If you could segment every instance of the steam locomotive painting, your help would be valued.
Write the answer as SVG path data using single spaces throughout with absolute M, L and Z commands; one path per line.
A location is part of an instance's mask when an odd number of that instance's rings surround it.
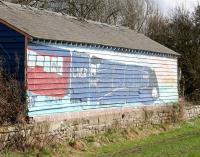
M 71 80 L 71 93 L 70 97 L 72 101 L 79 102 L 89 102 L 92 104 L 101 105 L 133 103 L 142 102 L 143 104 L 152 103 L 158 99 L 159 95 L 159 91 L 158 84 L 155 72 L 148 67 L 143 66 L 139 66 L 132 64 L 121 63 L 120 61 L 111 61 L 107 59 L 99 58 L 95 57 L 83 56 L 79 53 L 75 52 L 72 57 L 72 66 L 71 73 L 75 76 Z
M 38 96 L 46 96 L 46 99 L 54 100 L 57 99 L 56 103 L 64 99 L 69 98 L 71 104 L 103 105 L 124 104 L 141 102 L 145 104 L 147 103 L 151 103 L 157 100 L 159 96 L 159 91 L 158 84 L 155 72 L 149 67 L 134 65 L 134 63 L 128 64 L 124 62 L 95 57 L 85 53 L 64 51 L 60 52 L 56 51 L 40 50 L 32 50 L 31 47 L 28 51 L 28 90 L 32 93 Z

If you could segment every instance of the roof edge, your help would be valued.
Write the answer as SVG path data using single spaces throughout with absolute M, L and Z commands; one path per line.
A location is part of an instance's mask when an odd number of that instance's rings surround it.
M 142 33 L 138 33 L 140 34 L 147 38 L 153 42 L 154 42 L 164 47 L 169 50 L 173 51 L 174 53 L 174 55 L 180 56 L 182 54 L 179 54 L 179 53 L 175 51 L 170 48 L 169 48 L 166 46 L 160 43 L 159 42 L 154 40 Z M 163 53 L 164 53 L 164 52 L 163 51 Z
M 128 48 L 122 47 L 118 47 L 109 45 L 105 45 L 93 43 L 88 43 L 72 41 L 55 40 L 49 39 L 44 39 L 33 37 L 31 41 L 34 43 L 41 44 L 51 44 L 67 46 L 77 46 L 93 48 L 103 49 L 108 50 L 112 50 L 118 52 L 129 53 L 133 54 L 140 53 L 148 55 L 153 55 L 157 54 L 159 56 L 175 57 L 179 57 L 181 55 L 178 53 L 174 54 L 165 52 L 159 52 L 147 50 L 135 49 Z

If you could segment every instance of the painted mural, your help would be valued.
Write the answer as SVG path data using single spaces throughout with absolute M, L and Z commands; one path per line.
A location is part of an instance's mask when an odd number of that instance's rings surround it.
M 58 48 L 46 46 L 36 46 L 33 44 L 28 46 L 28 65 L 27 74 L 29 102 L 29 114 L 31 115 L 48 113 L 78 111 L 95 108 L 114 107 L 131 106 L 140 104 L 147 105 L 151 105 L 159 102 L 162 94 L 160 91 L 163 91 L 159 85 L 158 79 L 155 70 L 148 66 L 136 65 L 134 62 L 130 63 L 126 63 L 126 61 L 113 60 L 104 58 L 97 55 L 84 52 L 66 50 Z
M 27 68 L 28 74 L 28 90 L 31 91 L 36 94 L 61 98 L 65 96 L 68 92 L 69 84 L 69 66 L 71 57 L 66 55 L 67 56 L 60 56 L 56 54 L 40 51 L 36 51 L 29 49 L 28 52 L 29 61 L 28 62 L 28 70 Z M 59 85 L 59 90 L 58 88 Z
M 73 52 L 72 59 L 72 63 L 71 72 L 73 76 L 71 79 L 71 100 L 76 100 L 76 102 L 86 102 L 98 105 L 123 104 L 131 103 L 143 101 L 145 104 L 149 103 L 153 103 L 159 96 L 159 92 L 157 80 L 156 76 L 154 71 L 147 67 L 131 65 L 126 64 L 95 57 L 84 56 L 79 56 L 77 52 Z M 141 99 L 145 96 L 149 97 L 149 101 L 146 102 Z

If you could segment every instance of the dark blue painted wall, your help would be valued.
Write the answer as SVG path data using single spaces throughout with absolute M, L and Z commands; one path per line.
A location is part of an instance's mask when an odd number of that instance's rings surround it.
M 4 66 L 9 73 L 17 75 L 16 76 L 16 78 L 22 82 L 24 82 L 25 76 L 24 59 L 25 61 L 25 37 L 19 33 L 5 25 L 1 23 L 0 24 L 0 58 L 4 60 Z

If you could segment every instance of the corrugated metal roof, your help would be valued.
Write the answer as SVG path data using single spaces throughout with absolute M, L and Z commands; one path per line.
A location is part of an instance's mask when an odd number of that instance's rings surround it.
M 132 49 L 149 51 L 156 52 L 178 55 L 176 52 L 152 40 L 144 35 L 124 27 L 118 27 L 91 21 L 87 20 L 81 21 L 76 18 L 45 10 L 38 9 L 19 5 L 6 2 L 2 2 L 4 3 L 0 3 L 0 19 L 6 23 L 18 29 L 31 37 L 36 38 L 52 40 L 67 41 L 83 43 L 89 43 L 98 44 L 116 47 L 120 47 Z

